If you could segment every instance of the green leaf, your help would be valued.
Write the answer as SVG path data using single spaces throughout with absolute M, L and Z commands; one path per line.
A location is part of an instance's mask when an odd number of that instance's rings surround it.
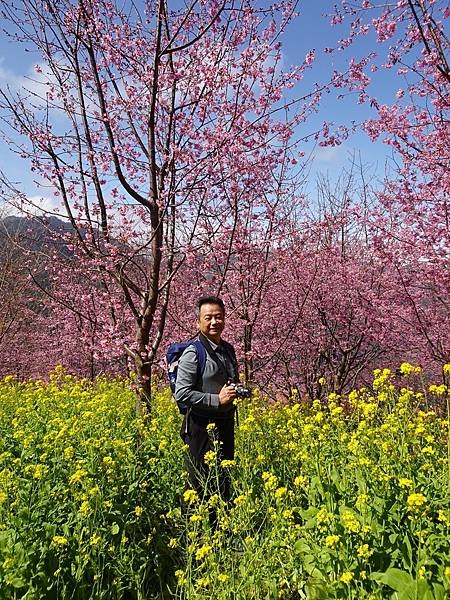
M 393 533 L 389 535 L 389 540 L 392 546 L 393 545 L 394 545 L 397 540 L 399 536 L 399 534 L 397 533 Z
M 315 516 L 319 511 L 320 510 L 316 507 L 309 507 L 308 509 L 299 511 L 300 514 L 303 519 L 307 520 Z
M 433 591 L 425 580 L 421 580 L 417 582 L 415 580 L 403 590 L 399 595 L 399 600 L 436 600 Z
M 314 518 L 307 520 L 303 527 L 306 530 L 310 530 L 315 528 L 316 524 L 316 522 Z
M 397 592 L 396 600 L 438 600 L 433 591 L 425 580 L 416 581 L 409 573 L 396 568 L 390 568 L 385 573 L 375 572 L 370 575 L 370 579 L 374 580 L 389 586 Z
M 319 492 L 322 498 L 325 496 L 324 491 L 323 485 L 321 480 L 319 476 L 315 476 L 311 478 L 310 485 L 311 488 Z
M 117 523 L 113 523 L 111 526 L 111 531 L 112 535 L 115 535 L 119 533 L 120 529 L 119 525 Z
M 320 570 L 315 566 L 315 562 L 314 557 L 310 557 L 313 560 L 309 562 L 308 563 L 306 559 L 309 558 L 307 557 L 306 556 L 304 566 L 306 572 L 313 578 L 318 578 L 316 579 L 322 578 L 323 580 L 323 576 Z
M 311 553 L 311 548 L 304 539 L 299 539 L 294 545 L 294 549 L 296 553 L 301 554 L 306 554 Z
M 407 586 L 409 586 L 415 581 L 410 574 L 406 572 L 396 568 L 391 568 L 383 573 L 379 572 L 375 572 L 370 575 L 370 579 L 383 583 L 398 592 L 403 592 Z
M 0 550 L 4 552 L 7 550 L 10 545 L 12 545 L 12 530 L 7 530 L 3 531 L 0 531 Z
M 445 600 L 446 595 L 444 586 L 440 584 L 434 582 L 432 586 L 433 590 L 433 592 L 432 590 L 434 600 Z
M 329 590 L 326 585 L 323 579 L 319 578 L 315 578 L 311 577 L 308 581 L 305 586 L 308 600 L 329 600 Z
M 24 587 L 28 584 L 24 581 L 24 579 L 19 576 L 13 576 L 9 581 L 9 583 L 16 589 Z
M 354 474 L 357 483 L 360 490 L 365 490 L 367 486 L 365 477 L 361 470 L 362 469 L 355 469 Z

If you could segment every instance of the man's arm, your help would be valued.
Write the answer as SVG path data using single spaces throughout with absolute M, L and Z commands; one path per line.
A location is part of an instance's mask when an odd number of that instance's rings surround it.
M 190 405 L 201 405 L 209 407 L 219 407 L 219 394 L 206 393 L 198 390 L 197 369 L 197 363 L 198 359 L 196 350 L 194 346 L 189 346 L 183 353 L 179 360 L 176 384 L 176 390 L 175 394 L 177 402 L 181 402 Z

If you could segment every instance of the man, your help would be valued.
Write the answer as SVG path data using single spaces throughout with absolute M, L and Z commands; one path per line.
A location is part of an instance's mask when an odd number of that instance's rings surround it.
M 197 491 L 201 498 L 203 494 L 203 480 L 207 478 L 208 468 L 204 459 L 206 452 L 213 449 L 208 424 L 214 424 L 215 428 L 214 438 L 219 441 L 219 465 L 221 460 L 234 460 L 234 421 L 235 407 L 232 402 L 236 397 L 234 383 L 238 383 L 238 369 L 234 347 L 223 340 L 221 336 L 225 326 L 225 308 L 222 299 L 212 296 L 200 297 L 196 305 L 196 314 L 199 339 L 206 349 L 206 361 L 203 375 L 198 379 L 197 360 L 197 352 L 194 346 L 188 346 L 179 360 L 175 394 L 177 401 L 185 403 L 188 407 L 181 430 L 181 437 L 188 447 L 185 463 L 189 479 L 189 487 Z M 224 501 L 230 498 L 230 481 L 222 468 L 219 473 L 219 491 Z M 215 516 L 210 514 L 210 519 L 214 525 Z M 182 499 L 183 509 L 186 507 Z

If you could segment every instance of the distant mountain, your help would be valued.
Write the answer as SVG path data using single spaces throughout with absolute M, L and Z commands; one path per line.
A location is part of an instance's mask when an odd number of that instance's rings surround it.
M 72 229 L 71 224 L 53 216 L 46 218 L 11 216 L 7 216 L 0 220 L 0 237 L 13 237 L 20 236 L 22 242 L 29 238 L 37 240 L 51 239 L 51 232 L 59 233 L 63 233 Z
M 2 247 L 12 244 L 18 245 L 23 250 L 39 251 L 44 247 L 49 245 L 54 247 L 56 246 L 63 255 L 69 256 L 69 252 L 66 245 L 63 242 L 55 240 L 54 234 L 63 234 L 72 230 L 71 224 L 53 216 L 44 218 L 32 217 L 7 216 L 0 220 L 0 243 Z

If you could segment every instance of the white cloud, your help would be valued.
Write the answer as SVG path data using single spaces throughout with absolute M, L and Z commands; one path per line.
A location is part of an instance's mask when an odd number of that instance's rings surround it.
M 320 162 L 333 163 L 340 162 L 343 156 L 347 156 L 346 150 L 344 146 L 340 145 L 341 146 L 333 146 L 319 147 L 314 151 L 312 156 L 313 160 Z
M 21 74 L 16 73 L 5 65 L 5 58 L 0 56 L 0 85 L 4 88 L 8 87 L 12 95 L 18 95 L 26 99 L 26 103 L 34 113 L 44 110 L 48 107 L 53 110 L 51 115 L 59 120 L 65 120 L 66 116 L 64 112 L 64 103 L 58 91 L 60 91 L 60 85 L 55 75 L 50 67 L 45 62 L 39 62 L 28 66 L 25 73 Z M 59 65 L 66 70 L 66 87 L 65 92 L 70 98 L 70 81 L 67 79 L 69 71 L 64 64 Z M 89 97 L 85 99 L 89 109 L 95 109 L 96 106 Z
M 65 216 L 60 207 L 60 202 L 55 198 L 35 195 L 37 196 L 18 196 L 5 200 L 2 208 L 3 216 L 9 215 L 20 216 L 34 216 L 53 215 L 64 220 Z

